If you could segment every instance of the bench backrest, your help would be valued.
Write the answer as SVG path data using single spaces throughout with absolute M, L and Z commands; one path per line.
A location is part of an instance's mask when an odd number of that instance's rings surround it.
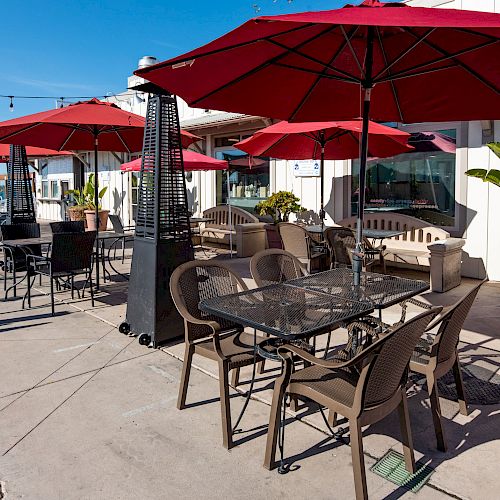
M 437 240 L 441 240 L 451 237 L 448 232 L 440 228 L 431 225 L 427 222 L 413 217 L 402 214 L 384 212 L 386 213 L 364 213 L 364 228 L 371 229 L 405 231 L 402 235 L 391 238 L 397 240 L 428 244 Z M 355 228 L 357 224 L 357 217 L 349 217 L 338 222 L 339 225 L 346 227 Z
M 208 209 L 203 212 L 203 217 L 211 218 L 213 221 L 206 223 L 205 227 L 209 227 L 223 229 L 228 229 L 229 224 L 234 229 L 237 224 L 242 224 L 259 222 L 259 218 L 240 208 L 231 206 L 231 225 L 229 222 L 229 210 L 227 205 L 222 205 Z

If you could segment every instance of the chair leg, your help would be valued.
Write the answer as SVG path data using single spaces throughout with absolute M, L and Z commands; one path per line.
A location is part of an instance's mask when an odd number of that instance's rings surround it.
M 54 286 L 54 280 L 52 276 L 50 276 L 50 285 L 51 305 L 51 315 L 54 316 L 55 316 L 55 309 Z
M 468 415 L 468 411 L 463 382 L 459 361 L 457 354 L 455 362 L 453 366 L 453 373 L 455 381 L 458 398 L 459 410 L 462 415 Z
M 437 443 L 437 448 L 441 451 L 445 453 L 447 449 L 441 420 L 441 414 L 439 398 L 438 392 L 437 381 L 433 375 L 427 375 L 427 383 L 429 391 L 431 411 L 434 425 Z
M 361 424 L 358 418 L 349 419 L 350 435 L 350 442 L 352 459 L 352 463 L 355 487 L 356 500 L 367 500 L 368 498 L 363 450 L 362 435 Z
M 403 449 L 405 461 L 406 470 L 413 474 L 415 471 L 415 463 L 413 443 L 412 439 L 410 419 L 408 410 L 406 390 L 402 387 L 402 394 L 401 401 L 398 407 L 399 418 Z
M 270 412 L 270 418 L 268 428 L 266 447 L 265 453 L 264 466 L 266 469 L 271 470 L 275 468 L 276 464 L 275 460 L 279 427 L 281 422 L 280 415 L 285 394 L 285 389 L 284 385 L 280 379 L 276 380 L 273 393 L 272 404 Z
M 225 448 L 229 449 L 233 448 L 232 433 L 231 415 L 230 408 L 229 379 L 229 369 L 227 363 L 220 361 L 219 364 L 219 383 L 220 395 L 221 411 L 222 423 L 223 445 Z
M 13 296 L 16 297 L 17 295 L 17 286 L 15 286 L 15 284 L 17 280 L 16 276 L 16 272 L 15 263 L 13 263 L 13 281 L 14 285 L 13 290 Z
M 73 301 L 74 299 L 74 275 L 72 275 L 71 278 L 71 297 Z
M 232 370 L 231 386 L 234 388 L 236 388 L 239 384 L 240 367 Z
M 335 411 L 331 410 L 330 410 L 328 414 L 328 418 L 327 419 L 328 423 L 332 428 L 336 426 L 337 424 L 337 414 Z
M 122 241 L 122 264 L 124 263 L 125 253 L 125 249 L 126 245 L 125 238 L 123 238 Z
M 181 410 L 185 408 L 185 404 L 188 387 L 190 373 L 193 354 L 194 354 L 194 347 L 186 343 L 185 352 L 182 370 L 180 385 L 177 403 L 177 409 Z
M 92 274 L 92 270 L 90 270 L 89 273 L 89 283 L 91 299 L 91 303 L 92 307 L 95 307 L 94 294 L 93 285 Z M 82 294 L 83 296 L 83 293 Z

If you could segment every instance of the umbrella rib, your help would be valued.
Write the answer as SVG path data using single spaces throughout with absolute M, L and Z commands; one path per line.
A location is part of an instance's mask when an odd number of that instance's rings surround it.
M 123 145 L 126 149 L 128 153 L 132 153 L 131 152 L 129 148 L 125 142 L 120 134 L 120 132 L 117 128 L 115 131 L 115 132 L 118 137 L 122 143 Z
M 286 30 L 261 38 L 235 44 L 218 49 L 205 52 L 195 56 L 184 57 L 180 59 L 176 59 L 175 62 L 169 61 L 161 62 L 155 65 L 155 70 L 168 66 L 175 66 L 192 60 L 209 56 L 234 49 L 243 47 L 263 41 L 305 29 L 315 25 L 314 23 L 309 23 Z
M 441 57 L 413 66 L 384 78 L 376 79 L 376 83 L 388 81 L 393 78 L 397 78 L 422 74 L 426 72 L 412 73 L 410 72 L 435 64 L 445 61 L 464 54 L 493 44 L 498 42 L 498 40 L 486 42 L 478 46 L 471 47 L 452 54 L 444 55 Z M 456 61 L 452 65 L 444 66 L 440 68 L 433 68 L 429 71 L 435 71 L 441 69 L 447 69 L 458 66 Z
M 388 73 L 389 76 L 391 76 L 390 68 L 393 63 L 391 65 L 387 65 L 387 56 L 385 48 L 383 44 L 382 39 L 379 28 L 376 26 L 376 31 L 379 42 L 380 47 L 384 60 L 386 67 L 384 71 Z M 395 86 L 395 82 L 392 80 L 390 80 L 390 84 L 395 101 L 398 111 L 401 123 L 405 123 L 404 122 L 403 114 L 400 106 L 399 97 Z M 422 38 L 413 46 L 414 47 L 423 40 Z
M 189 104 L 195 105 L 201 101 L 224 89 L 237 83 L 257 72 L 274 63 L 287 55 L 288 54 L 287 50 L 276 56 L 255 67 L 234 79 L 227 82 L 223 85 L 196 99 Z M 299 49 L 311 41 L 317 38 L 331 29 L 330 27 L 324 30 L 320 33 L 308 38 L 297 45 L 294 49 Z
M 31 124 L 15 132 L 13 132 L 4 136 L 0 137 L 0 140 L 4 141 L 9 138 L 12 137 L 36 127 L 42 124 L 39 122 L 38 122 L 34 124 Z
M 62 144 L 59 149 L 61 150 L 65 148 L 66 144 L 68 143 L 70 139 L 76 131 L 77 129 L 75 126 L 68 135 Z
M 327 78 L 332 80 L 336 80 L 351 84 L 359 85 L 359 81 L 349 81 L 344 78 L 333 75 L 329 75 L 325 74 L 321 71 L 318 71 L 296 66 L 289 64 L 276 62 L 278 63 L 271 63 L 276 66 L 295 70 L 311 74 L 316 75 L 322 78 Z
M 356 62 L 361 74 L 363 79 L 366 77 L 365 72 L 355 52 L 344 28 L 343 25 L 339 25 L 345 40 Z
M 474 70 L 467 65 L 460 61 L 455 58 L 462 54 L 473 51 L 498 42 L 498 40 L 494 41 L 488 41 L 483 44 L 451 54 L 445 50 L 438 46 L 427 40 L 424 40 L 424 44 L 436 51 L 440 53 L 444 56 L 443 60 L 452 59 L 455 66 L 458 66 L 473 76 L 486 86 L 498 94 L 500 90 L 496 88 L 494 84 L 491 83 L 486 80 Z M 413 36 L 416 36 L 411 29 L 407 28 L 402 28 L 407 32 Z
M 269 42 L 275 45 L 285 49 L 308 60 L 321 65 L 330 70 L 336 72 L 345 77 L 347 81 L 358 83 L 360 83 L 360 79 L 349 73 L 341 70 L 332 66 L 330 62 L 326 63 L 320 60 L 289 47 L 273 40 L 269 40 Z M 333 27 L 328 31 L 332 31 L 337 27 Z M 324 35 L 329 32 L 321 34 Z
M 326 73 L 324 69 L 321 74 L 317 75 L 317 79 L 315 81 L 308 90 L 295 109 L 291 114 L 289 118 L 293 120 L 295 116 L 299 111 L 305 103 L 316 87 L 321 80 L 322 76 Z M 335 61 L 340 54 L 344 49 L 346 45 L 346 40 L 335 53 L 331 59 L 328 63 L 330 67 Z M 348 38 L 352 38 L 358 29 L 358 27 L 354 27 L 351 31 Z
M 428 31 L 414 43 L 406 49 L 390 63 L 387 66 L 387 60 L 385 61 L 386 65 L 382 70 L 373 77 L 375 82 L 380 76 L 389 71 L 392 66 L 396 64 L 410 52 L 414 49 L 426 38 L 435 31 L 436 28 L 433 28 Z M 379 39 L 381 40 L 380 32 L 377 26 L 377 31 Z M 382 42 L 380 41 L 380 45 L 382 46 Z

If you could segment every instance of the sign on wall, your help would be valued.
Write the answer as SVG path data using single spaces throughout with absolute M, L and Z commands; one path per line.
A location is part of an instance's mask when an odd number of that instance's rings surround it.
M 295 160 L 290 163 L 292 163 L 294 175 L 297 177 L 317 177 L 321 175 L 320 168 L 320 160 Z

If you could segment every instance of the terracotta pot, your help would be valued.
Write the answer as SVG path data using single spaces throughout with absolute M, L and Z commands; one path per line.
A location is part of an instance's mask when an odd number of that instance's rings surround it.
M 86 221 L 88 230 L 96 230 L 95 217 L 95 210 L 85 210 Z M 107 227 L 108 218 L 109 210 L 99 210 L 99 231 L 106 231 Z
M 274 248 L 283 249 L 283 246 L 281 238 L 278 232 L 277 225 L 275 224 L 266 224 L 265 228 L 266 232 L 267 242 L 267 248 Z

